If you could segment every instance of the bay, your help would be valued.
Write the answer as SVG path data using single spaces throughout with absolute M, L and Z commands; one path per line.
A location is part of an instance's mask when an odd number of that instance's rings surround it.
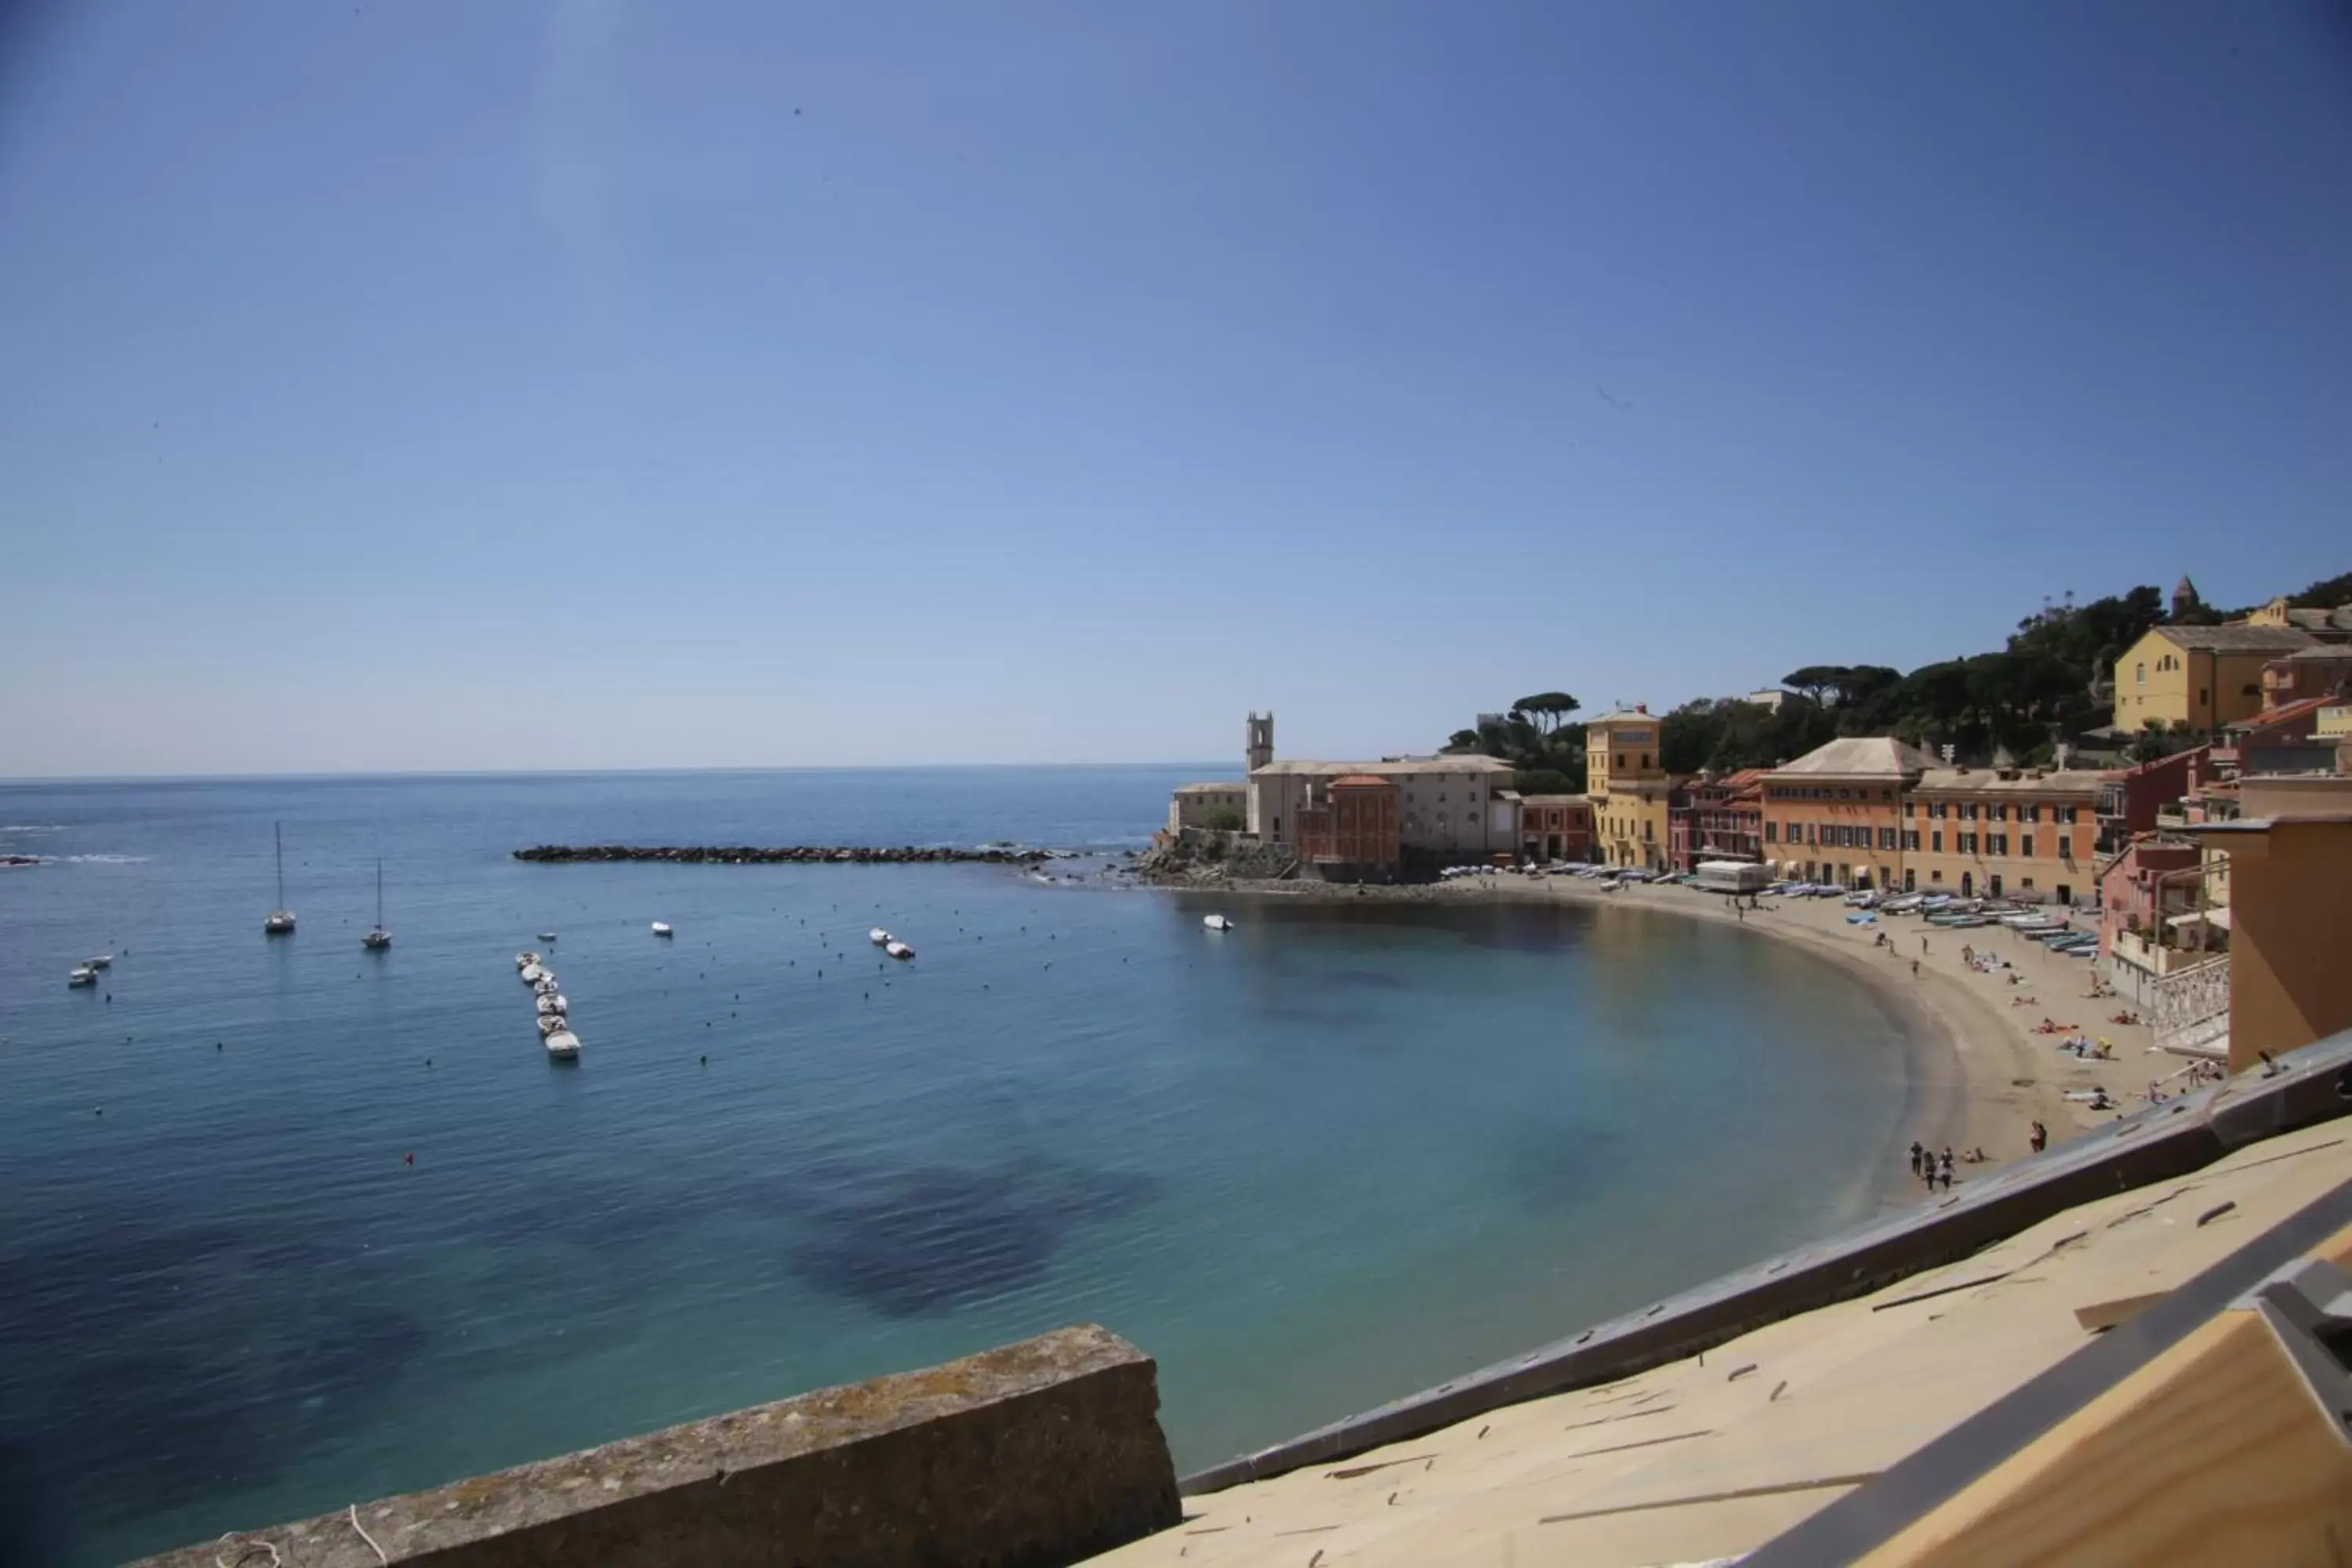
M 99 1563 L 505 1466 L 826 1384 L 924 1364 L 1076 1321 L 1102 1321 L 1156 1356 L 1179 1467 L 1197 1467 L 1491 1362 L 1868 1214 L 1909 1082 L 1905 1024 L 1826 963 L 1747 931 L 1618 908 L 1228 900 L 1102 886 L 1108 857 L 1146 842 L 1173 784 L 1232 771 L 1211 766 L 135 782 L 0 786 L 0 850 L 46 858 L 0 880 L 0 1509 L 44 1562 Z M 992 867 L 531 865 L 509 853 L 534 842 L 959 844 L 998 838 L 1084 852 L 1039 877 Z M 585 1049 L 575 1068 L 544 1059 L 512 958 L 541 947 L 560 971 Z M 294 936 L 268 941 L 272 822 L 283 822 Z M 362 952 L 382 858 L 393 948 Z M 118 954 L 97 991 L 67 990 L 65 969 L 101 951 Z M 885 961 L 866 938 L 880 923 L 917 946 L 912 964 Z

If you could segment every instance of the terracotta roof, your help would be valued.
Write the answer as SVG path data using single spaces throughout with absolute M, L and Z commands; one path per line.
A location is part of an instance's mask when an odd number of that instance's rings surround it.
M 2234 623 L 2216 626 L 2160 625 L 2150 629 L 2179 647 L 2189 650 L 2227 652 L 2287 652 L 2311 645 L 2311 634 L 2291 626 L 2269 626 Z
M 1363 773 L 1349 773 L 1330 780 L 1330 787 L 1360 787 L 1394 788 L 1392 780 Z
M 1892 737 L 1850 737 L 1833 741 L 1770 773 L 1775 776 L 1822 776 L 1853 778 L 1890 778 L 1920 773 L 1937 766 L 1937 759 L 1927 752 Z
M 1918 793 L 1986 793 L 2035 795 L 2074 795 L 2084 800 L 2095 799 L 2105 775 L 2097 770 L 2074 770 L 2046 772 L 2037 777 L 2024 771 L 2013 778 L 2004 778 L 1991 769 L 1977 768 L 1965 770 L 1936 768 L 1924 773 L 1914 788 Z

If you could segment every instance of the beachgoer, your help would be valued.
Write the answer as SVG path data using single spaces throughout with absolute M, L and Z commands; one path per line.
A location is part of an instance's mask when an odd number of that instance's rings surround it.
M 1911 1145 L 1909 1152 L 1911 1169 L 1915 1177 L 1918 1174 L 1923 1156 L 1925 1152 L 1920 1142 L 1915 1140 Z
M 2030 1147 L 2032 1152 L 2038 1153 L 2046 1148 L 2048 1141 L 2047 1128 L 2037 1120 L 2031 1122 Z
M 1951 1150 L 1948 1147 L 1940 1156 L 1939 1170 L 1940 1180 L 1945 1190 L 1948 1191 L 1953 1184 L 1954 1175 L 1954 1157 Z
M 1920 964 L 1918 960 L 1914 959 L 1911 964 L 1912 972 L 1916 979 L 1920 974 Z
M 1928 951 L 1928 940 L 1923 934 L 1920 939 L 1921 953 L 1926 954 Z

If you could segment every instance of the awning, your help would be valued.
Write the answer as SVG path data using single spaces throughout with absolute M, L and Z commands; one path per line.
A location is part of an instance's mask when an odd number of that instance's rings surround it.
M 2168 918 L 2165 924 L 2176 930 L 2201 922 L 2224 931 L 2231 930 L 2231 912 L 2229 906 L 2221 906 L 2202 911 L 2193 911 Z

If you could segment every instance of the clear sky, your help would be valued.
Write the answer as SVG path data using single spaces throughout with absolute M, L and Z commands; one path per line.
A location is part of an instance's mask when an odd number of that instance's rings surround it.
M 1380 5 L 1360 0 L 1030 5 L 457 0 L 0 1 L 0 774 L 1166 759 L 1236 754 L 1244 710 L 1272 707 L 1288 754 L 1417 751 L 1522 692 L 1562 686 L 1591 708 L 1747 690 L 1807 661 L 1913 664 L 1991 647 L 2046 595 L 2194 577 L 2214 603 L 2243 602 L 2352 567 L 2352 28 L 2341 5 L 2009 1 Z

